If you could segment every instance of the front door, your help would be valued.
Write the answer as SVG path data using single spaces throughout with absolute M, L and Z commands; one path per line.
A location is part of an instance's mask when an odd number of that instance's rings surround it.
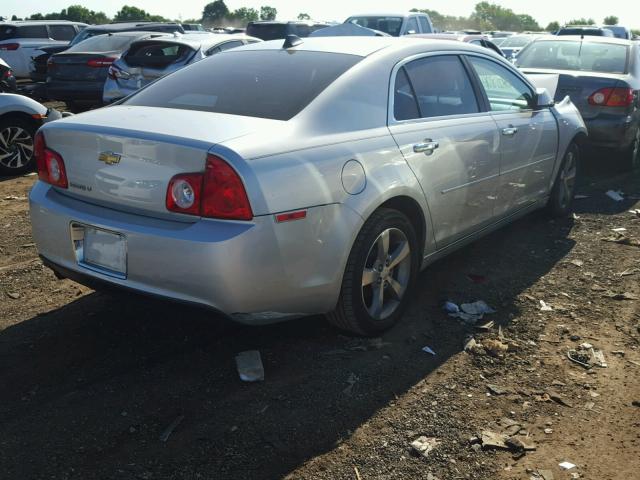
M 437 247 L 441 248 L 492 222 L 498 183 L 500 155 L 498 134 L 495 122 L 489 113 L 483 112 L 465 67 L 458 55 L 430 55 L 406 63 L 395 71 L 392 114 L 389 120 L 389 128 L 405 158 L 420 182 L 430 210 Z

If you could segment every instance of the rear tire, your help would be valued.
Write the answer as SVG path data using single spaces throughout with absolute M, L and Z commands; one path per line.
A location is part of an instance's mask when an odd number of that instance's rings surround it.
M 409 219 L 397 210 L 382 208 L 372 214 L 360 231 L 354 243 L 348 259 L 344 275 L 338 304 L 335 310 L 327 315 L 330 323 L 343 330 L 365 336 L 373 336 L 388 329 L 398 322 L 406 307 L 419 267 L 419 244 L 415 230 Z
M 622 171 L 628 172 L 640 168 L 640 125 L 637 130 L 635 135 L 634 140 L 630 146 L 626 149 L 620 152 L 621 158 L 621 165 Z
M 9 116 L 0 120 L 0 175 L 21 175 L 33 169 L 34 165 L 33 146 L 34 148 L 34 138 L 37 127 L 34 123 L 18 116 Z
M 571 212 L 574 197 L 580 157 L 580 147 L 573 141 L 567 149 L 564 156 L 548 201 L 547 208 L 550 214 L 555 217 L 562 217 L 567 215 Z

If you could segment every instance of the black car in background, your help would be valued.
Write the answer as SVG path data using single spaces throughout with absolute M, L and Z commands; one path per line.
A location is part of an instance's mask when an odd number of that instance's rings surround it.
M 619 151 L 616 157 L 620 159 L 625 170 L 637 167 L 640 161 L 640 43 L 632 41 L 606 37 L 574 36 L 549 36 L 536 39 L 523 49 L 516 58 L 517 65 L 526 75 L 559 74 L 555 100 L 560 101 L 569 96 L 580 112 L 588 129 L 589 141 L 591 145 Z
M 561 36 L 592 36 L 611 37 L 615 37 L 614 33 L 608 28 L 603 28 L 593 25 L 584 26 L 580 25 L 574 25 L 576 26 L 569 25 L 562 28 L 556 32 L 556 35 Z
M 131 31 L 94 36 L 81 42 L 60 53 L 51 56 L 48 62 L 48 69 L 45 87 L 47 98 L 54 100 L 64 101 L 70 109 L 76 110 L 94 106 L 102 105 L 103 88 L 111 64 L 125 52 L 134 41 L 141 39 L 167 35 L 162 33 Z
M 68 45 L 58 45 L 39 48 L 40 54 L 33 57 L 33 63 L 30 75 L 31 80 L 35 82 L 45 82 L 47 74 L 47 63 L 51 55 L 62 52 L 82 41 L 97 35 L 111 33 L 136 31 L 172 33 L 177 32 L 182 33 L 186 32 L 182 25 L 174 22 L 120 22 L 107 24 L 89 26 L 77 34 Z

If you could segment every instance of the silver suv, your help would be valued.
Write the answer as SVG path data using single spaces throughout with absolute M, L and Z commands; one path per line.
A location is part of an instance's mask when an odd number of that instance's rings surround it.
M 422 34 L 435 33 L 430 17 L 426 13 L 412 12 L 407 13 L 378 13 L 355 15 L 348 18 L 344 23 L 352 23 L 367 28 L 382 32 L 395 37 L 411 34 L 424 33 Z
M 45 21 L 26 21 L 0 22 L 0 57 L 11 66 L 17 78 L 25 78 L 29 77 L 31 61 L 35 51 L 44 46 L 68 44 L 77 33 L 84 29 L 87 25 L 83 23 L 60 20 Z

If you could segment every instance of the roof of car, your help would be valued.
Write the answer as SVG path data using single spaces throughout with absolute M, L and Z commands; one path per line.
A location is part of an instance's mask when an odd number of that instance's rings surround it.
M 205 49 L 228 41 L 237 40 L 253 40 L 259 43 L 261 40 L 247 35 L 237 34 L 219 34 L 208 32 L 194 33 L 176 34 L 161 34 L 152 38 L 140 38 L 140 42 L 151 40 L 158 41 L 165 41 L 176 44 L 182 44 L 190 46 L 194 48 L 203 48 Z M 139 32 L 131 32 L 134 33 L 141 33 Z
M 320 22 L 309 20 L 294 20 L 290 21 L 282 20 L 284 21 L 272 20 L 261 20 L 257 21 L 252 21 L 248 23 L 253 25 L 260 24 L 300 24 L 307 25 L 326 24 L 326 22 Z
M 533 40 L 537 42 L 542 41 L 587 41 L 599 43 L 608 43 L 626 45 L 631 45 L 634 43 L 630 40 L 626 39 L 622 39 L 614 37 L 594 36 L 568 35 L 557 36 L 553 35 L 543 35 Z
M 358 17 L 365 17 L 369 16 L 374 17 L 382 16 L 387 17 L 405 17 L 415 15 L 427 15 L 423 12 L 398 11 L 375 11 L 373 12 L 368 12 L 351 15 L 347 18 Z
M 88 25 L 85 23 L 66 20 L 29 20 L 27 21 L 6 21 L 0 22 L 0 25 L 30 26 L 53 24 L 59 24 L 82 25 Z
M 474 40 L 489 40 L 485 35 L 471 34 L 465 34 L 463 33 L 459 34 L 453 33 L 451 34 L 440 33 L 436 34 L 411 34 L 406 37 L 413 38 L 433 39 L 440 40 L 450 40 L 466 42 Z
M 366 37 L 307 37 L 298 45 L 294 49 L 298 51 L 309 51 L 344 54 L 365 57 L 383 49 L 394 48 L 400 50 L 404 48 L 410 49 L 419 45 L 428 52 L 430 45 L 434 51 L 447 50 L 459 50 L 463 48 L 474 49 L 474 46 L 450 40 L 430 40 L 422 38 L 394 37 L 389 36 L 379 37 Z M 279 50 L 283 48 L 284 40 L 274 40 L 237 48 L 239 50 Z
M 95 31 L 97 30 L 112 31 L 116 32 L 117 31 L 125 30 L 138 27 L 142 27 L 163 25 L 172 26 L 172 25 L 179 26 L 179 24 L 172 22 L 124 22 L 120 23 L 115 23 L 96 25 L 91 25 L 86 29 Z

